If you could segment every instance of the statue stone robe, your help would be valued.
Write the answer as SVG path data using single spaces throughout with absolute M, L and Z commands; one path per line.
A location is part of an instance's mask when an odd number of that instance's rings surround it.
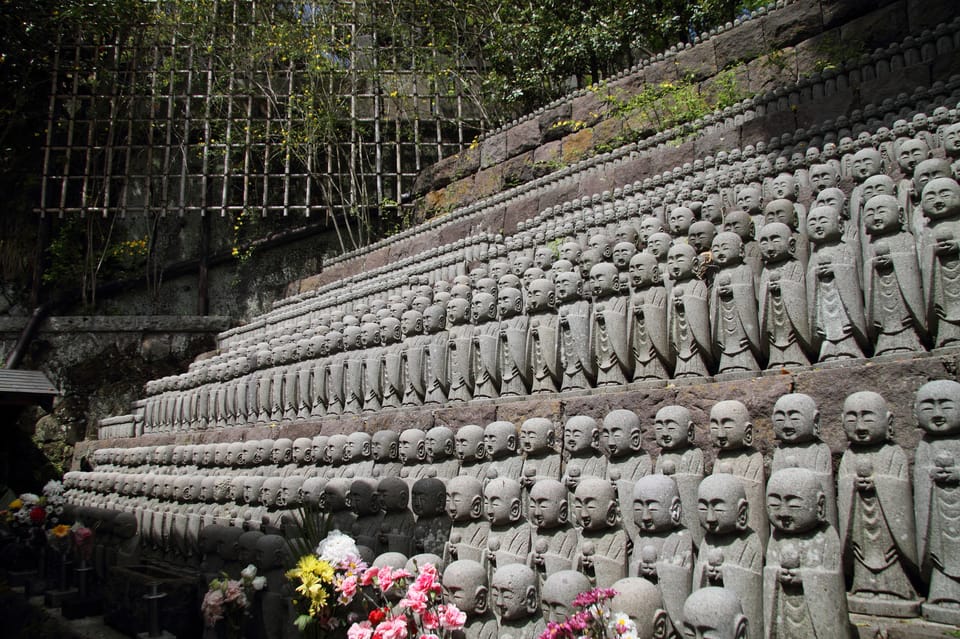
M 477 520 L 465 522 L 453 522 L 450 531 L 449 543 L 444 556 L 447 560 L 447 564 L 454 560 L 461 559 L 471 560 L 481 564 L 485 564 L 485 556 L 487 549 L 487 539 L 490 528 L 489 522 L 485 520 Z
M 550 575 L 563 570 L 572 570 L 576 568 L 577 552 L 579 541 L 579 536 L 576 529 L 568 523 L 551 529 L 533 529 L 532 550 L 530 556 L 529 565 L 537 572 L 540 579 L 540 586 Z
M 499 636 L 504 637 L 509 637 L 513 639 L 538 639 L 545 629 L 546 625 L 541 616 L 538 615 L 518 620 L 501 620 L 499 627 Z
M 849 565 L 847 573 L 853 577 L 848 600 L 851 612 L 863 612 L 867 614 L 890 614 L 889 609 L 895 607 L 901 616 L 911 616 L 919 603 L 911 579 L 917 568 L 916 541 L 913 502 L 907 458 L 902 448 L 894 444 L 884 444 L 876 447 L 849 449 L 843 455 L 838 472 L 838 504 L 841 540 L 845 563 Z M 874 490 L 863 492 L 856 488 L 858 474 L 872 477 Z
M 379 382 L 382 395 L 381 407 L 385 409 L 392 409 L 401 408 L 405 397 L 404 360 L 405 350 L 402 344 L 392 344 L 381 348 L 380 371 L 380 377 Z M 418 396 L 414 390 L 413 395 Z
M 895 353 L 923 351 L 921 337 L 925 330 L 925 321 L 922 285 L 913 235 L 901 231 L 875 239 L 868 247 L 869 258 L 864 270 L 864 295 L 866 306 L 865 312 L 867 324 L 875 334 L 875 355 Z M 878 263 L 878 252 L 890 258 L 890 266 L 883 266 Z
M 562 367 L 560 347 L 559 316 L 554 313 L 538 313 L 530 315 L 530 348 L 529 352 L 531 377 L 531 394 L 545 394 L 559 392 Z
M 365 368 L 365 351 L 357 349 L 347 352 L 344 363 L 344 405 L 343 410 L 344 414 L 357 414 L 361 412 L 364 404 Z
M 418 517 L 412 531 L 415 549 L 419 552 L 435 554 L 441 558 L 444 554 L 449 538 L 452 523 L 446 512 L 439 515 Z
M 640 532 L 633 538 L 632 555 L 628 571 L 629 577 L 642 577 L 657 585 L 663 598 L 664 606 L 675 628 L 682 627 L 683 616 L 682 611 L 684 602 L 692 591 L 692 581 L 695 555 L 692 536 L 688 530 L 679 528 L 674 530 L 653 532 Z M 642 555 L 651 548 L 655 553 L 655 559 L 652 566 L 646 566 Z
M 924 606 L 924 616 L 934 621 L 956 624 L 960 623 L 960 486 L 953 484 L 939 484 L 931 479 L 930 472 L 942 464 L 953 465 L 960 457 L 960 438 L 932 438 L 926 435 L 918 444 L 915 455 L 914 468 L 914 485 L 916 521 L 919 556 L 923 576 L 927 578 L 930 585 L 927 602 Z
M 360 352 L 362 356 L 362 412 L 376 412 L 382 408 L 382 383 L 384 375 L 384 348 L 380 347 L 367 348 Z
M 577 554 L 578 560 L 577 570 L 587 575 L 595 587 L 604 588 L 610 588 L 617 581 L 627 576 L 628 564 L 629 559 L 628 554 L 629 538 L 625 530 L 619 524 L 612 527 L 595 531 L 581 530 Z
M 424 403 L 426 394 L 428 355 L 428 346 L 431 336 L 415 335 L 406 337 L 403 343 L 401 359 L 403 384 L 401 406 L 418 406 Z
M 708 557 L 716 551 L 722 554 L 723 562 L 720 568 L 723 587 L 734 591 L 739 597 L 744 613 L 750 621 L 748 637 L 752 639 L 760 639 L 764 637 L 763 620 L 763 599 L 762 595 L 764 551 L 760 540 L 756 533 L 749 529 L 729 534 L 705 534 L 699 549 L 693 572 L 693 591 L 711 585 L 707 578 Z
M 282 420 L 284 413 L 284 385 L 286 366 L 277 366 L 271 370 L 270 418 L 274 422 Z M 209 425 L 209 420 L 214 415 L 208 404 L 207 420 Z
M 546 479 L 561 480 L 562 455 L 551 450 L 550 452 L 534 455 L 523 455 L 522 476 L 529 486 L 541 479 Z M 532 474 L 527 473 L 532 470 Z
M 527 521 L 520 521 L 515 523 L 501 526 L 493 525 L 489 527 L 487 539 L 487 548 L 489 549 L 492 541 L 496 539 L 499 546 L 497 550 L 486 550 L 485 554 L 490 553 L 493 557 L 484 557 L 488 574 L 492 576 L 498 567 L 514 563 L 526 564 L 531 547 L 531 527 Z
M 283 411 L 282 415 L 284 420 L 290 421 L 296 418 L 299 408 L 299 399 L 298 395 L 299 385 L 299 366 L 294 364 L 288 364 L 284 367 L 283 382 Z M 221 408 L 218 405 L 218 414 Z M 218 391 L 218 395 L 223 394 Z
M 474 379 L 473 398 L 499 398 L 501 381 L 500 360 L 500 352 L 501 346 L 499 336 L 500 323 L 493 320 L 474 326 L 473 339 L 474 343 L 473 356 L 473 373 Z
M 668 309 L 668 322 L 671 350 L 676 363 L 674 374 L 674 378 L 699 377 L 709 376 L 713 361 L 709 319 L 708 292 L 706 284 L 701 280 L 691 279 L 674 282 Z
M 866 322 L 863 305 L 859 267 L 859 250 L 843 242 L 825 246 L 817 246 L 810 258 L 807 271 L 807 304 L 810 315 L 810 324 L 815 340 L 820 342 L 818 362 L 864 357 L 868 344 Z M 827 263 L 832 271 L 828 274 L 820 274 L 820 267 Z
M 633 370 L 632 381 L 658 380 L 669 379 L 673 366 L 667 328 L 667 290 L 665 286 L 654 285 L 634 292 L 631 298 L 630 341 Z
M 500 396 L 520 396 L 527 395 L 531 384 L 530 351 L 532 346 L 529 332 L 529 318 L 523 314 L 500 320 L 499 327 L 500 343 L 498 353 L 498 366 L 501 378 Z
M 656 460 L 654 473 L 663 474 L 665 463 L 669 462 L 674 467 L 671 476 L 677 486 L 681 501 L 681 523 L 691 535 L 695 546 L 699 546 L 703 533 L 699 520 L 697 507 L 699 486 L 704 476 L 704 465 L 703 452 L 699 447 L 691 446 L 681 451 L 662 450 Z
M 960 220 L 944 220 L 931 225 L 921 236 L 920 257 L 924 288 L 927 300 L 926 309 L 930 330 L 936 347 L 952 346 L 960 342 L 960 254 L 953 252 L 939 255 L 935 252 L 937 234 L 960 241 Z
M 327 414 L 339 415 L 343 412 L 345 401 L 345 364 L 348 353 L 340 353 L 328 359 L 327 364 L 326 376 L 327 386 Z
M 769 543 L 763 575 L 764 609 L 764 624 L 768 639 L 846 639 L 850 637 L 843 572 L 841 565 L 841 546 L 836 530 L 828 524 L 822 524 L 813 530 L 803 533 L 786 535 L 780 530 L 774 530 Z M 790 549 L 799 556 L 800 564 L 797 569 L 802 583 L 787 585 L 780 582 L 782 554 Z
M 499 625 L 495 616 L 491 613 L 487 613 L 483 615 L 468 616 L 467 620 L 462 629 L 451 631 L 451 635 L 452 639 L 497 639 L 499 632 Z
M 812 472 L 820 482 L 825 498 L 826 519 L 834 528 L 838 528 L 838 521 L 835 484 L 830 446 L 820 440 L 786 446 L 778 445 L 773 451 L 773 457 L 770 470 L 771 477 L 778 470 L 789 467 L 794 463 L 797 467 L 806 469 Z
M 459 324 L 449 328 L 447 359 L 445 368 L 448 372 L 448 401 L 453 402 L 466 402 L 473 398 L 474 382 L 473 371 L 474 355 L 473 326 L 466 324 Z
M 717 275 L 710 291 L 710 326 L 718 357 L 718 373 L 741 371 L 756 371 L 760 369 L 759 360 L 763 345 L 760 338 L 754 275 L 750 266 L 745 264 L 722 269 Z M 729 295 L 720 295 L 721 283 L 729 290 Z
M 562 304 L 559 308 L 559 316 L 561 359 L 563 367 L 561 391 L 586 389 L 592 387 L 595 374 L 593 367 L 593 360 L 590 350 L 590 303 L 584 300 Z
M 428 405 L 444 405 L 447 401 L 447 395 L 450 385 L 448 348 L 449 349 L 449 331 L 443 330 L 427 337 L 424 361 L 424 397 L 423 404 Z
M 769 352 L 768 370 L 772 368 L 809 365 L 809 360 L 805 352 L 810 342 L 809 321 L 807 306 L 805 273 L 800 260 L 788 259 L 771 267 L 765 266 L 761 274 L 759 289 L 759 304 L 761 337 L 765 342 Z M 778 282 L 779 292 L 771 291 L 771 282 Z
M 619 295 L 613 295 L 594 300 L 592 310 L 590 340 L 597 386 L 621 386 L 631 379 L 633 359 L 630 348 L 629 333 L 629 298 Z

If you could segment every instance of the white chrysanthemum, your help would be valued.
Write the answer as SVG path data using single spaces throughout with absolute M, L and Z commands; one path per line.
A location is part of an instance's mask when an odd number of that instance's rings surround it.
M 325 539 L 321 541 L 316 550 L 316 553 L 320 559 L 326 561 L 335 567 L 344 561 L 357 558 L 360 554 L 355 542 L 350 536 L 342 533 L 338 530 L 332 530 Z
M 61 481 L 55 480 L 49 480 L 45 485 L 43 489 L 43 493 L 49 497 L 56 495 L 61 495 L 63 492 L 63 485 Z
M 620 612 L 613 612 L 611 616 L 610 629 L 617 635 L 623 637 L 630 635 L 636 636 L 637 630 L 636 624 L 626 613 Z
M 252 579 L 256 576 L 257 570 L 256 566 L 254 564 L 250 564 L 240 572 L 242 579 Z
M 23 493 L 20 497 L 24 507 L 31 507 L 38 504 L 40 498 L 36 494 L 30 493 Z
M 259 576 L 252 579 L 252 586 L 254 590 L 259 591 L 263 589 L 266 585 L 266 578 L 263 576 Z

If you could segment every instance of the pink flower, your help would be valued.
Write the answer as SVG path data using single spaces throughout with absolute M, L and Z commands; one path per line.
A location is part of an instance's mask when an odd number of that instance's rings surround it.
M 436 567 L 429 563 L 422 566 L 419 573 L 416 578 L 415 585 L 417 589 L 427 593 L 433 592 L 439 594 L 442 590 L 439 580 Z
M 230 580 L 226 582 L 225 603 L 232 603 L 237 602 L 242 607 L 246 607 L 245 595 L 242 587 L 239 581 L 234 580 Z
M 613 588 L 596 588 L 580 594 L 573 600 L 573 606 L 580 608 L 584 608 L 593 604 L 613 598 L 617 593 Z
M 355 623 L 347 630 L 347 639 L 371 639 L 373 634 L 373 629 L 371 623 L 368 621 L 364 621 L 359 623 Z
M 421 615 L 421 621 L 425 629 L 434 630 L 438 628 L 440 624 L 440 620 L 439 616 L 435 611 L 429 610 L 425 610 Z
M 202 604 L 202 612 L 208 627 L 213 627 L 217 621 L 223 618 L 223 613 L 224 597 L 222 591 L 218 590 L 209 590 L 205 595 Z
M 437 608 L 440 616 L 440 626 L 446 630 L 456 630 L 461 628 L 465 625 L 466 619 L 466 613 L 460 610 L 454 604 L 442 605 Z
M 373 634 L 373 639 L 404 639 L 408 636 L 407 623 L 407 617 L 404 615 L 398 615 L 398 616 L 381 622 L 376 628 Z
M 387 566 L 383 566 L 378 573 L 378 583 L 382 592 L 388 591 L 397 580 L 409 578 L 411 575 L 408 571 L 401 569 L 393 570 Z
M 426 609 L 428 601 L 427 596 L 425 592 L 415 588 L 413 584 L 408 590 L 405 597 L 399 601 L 397 605 L 402 608 L 405 607 L 418 614 L 422 614 Z
M 351 600 L 356 595 L 358 583 L 356 576 L 349 576 L 340 581 L 338 588 L 341 594 Z
M 439 639 L 439 637 L 435 634 L 429 633 L 427 634 L 423 634 L 419 635 L 418 639 Z
M 374 578 L 378 577 L 379 569 L 378 567 L 370 567 L 363 572 L 360 582 L 360 585 L 365 586 L 370 586 L 373 582 Z

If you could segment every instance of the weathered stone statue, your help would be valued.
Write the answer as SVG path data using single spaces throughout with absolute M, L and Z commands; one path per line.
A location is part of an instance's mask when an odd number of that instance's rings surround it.
M 810 396 L 799 393 L 792 393 L 781 396 L 774 405 L 772 420 L 777 445 L 774 450 L 770 473 L 786 468 L 797 467 L 811 471 L 820 482 L 825 501 L 824 510 L 827 521 L 836 528 L 838 524 L 834 476 L 830 449 L 820 438 L 820 413 L 815 402 Z
M 616 581 L 627 576 L 628 552 L 628 536 L 621 526 L 616 487 L 605 479 L 588 476 L 581 478 L 574 493 L 574 509 L 580 529 L 580 542 L 577 553 L 577 567 L 586 574 L 595 587 L 609 587 Z
M 431 475 L 444 481 L 458 475 L 460 465 L 456 454 L 453 430 L 445 426 L 435 426 L 426 432 L 424 441 L 426 449 L 427 461 L 425 465 L 425 476 Z
M 612 263 L 604 262 L 594 266 L 589 276 L 593 290 L 593 302 L 590 331 L 591 349 L 597 386 L 621 386 L 631 378 L 633 358 L 630 351 L 628 310 L 630 298 L 621 294 L 617 268 Z
M 538 479 L 529 490 L 528 518 L 533 528 L 532 550 L 529 559 L 529 564 L 539 575 L 541 588 L 544 581 L 556 572 L 573 569 L 576 565 L 576 554 L 579 538 L 576 530 L 571 524 L 569 516 L 569 506 L 566 487 L 556 479 Z
M 654 256 L 648 253 L 638 253 L 630 259 L 629 270 L 632 289 L 629 313 L 629 333 L 633 372 L 632 381 L 643 381 L 668 379 L 673 368 L 673 354 L 669 344 L 667 321 L 667 290 L 662 281 L 661 274 Z
M 499 325 L 498 331 L 500 343 L 498 349 L 498 365 L 501 381 L 500 396 L 523 396 L 529 393 L 532 380 L 532 373 L 530 353 L 531 347 L 529 328 L 529 319 L 524 313 L 523 297 L 520 290 L 512 287 L 500 288 L 498 299 Z
M 695 591 L 689 596 L 683 607 L 683 632 L 685 637 L 709 637 L 717 639 L 747 639 L 752 636 L 762 636 L 762 632 L 757 635 L 751 626 L 760 622 L 748 621 L 748 615 L 744 615 L 744 607 L 735 590 L 719 587 L 706 587 Z
M 344 457 L 348 442 L 347 435 L 335 434 L 328 438 L 323 454 L 323 461 L 326 468 L 326 473 L 327 477 L 343 477 L 346 469 Z M 281 440 L 277 440 L 278 445 Z
M 486 571 L 477 561 L 465 559 L 448 562 L 443 572 L 442 582 L 450 603 L 456 605 L 458 609 L 466 614 L 467 620 L 462 630 L 453 632 L 453 639 L 496 639 L 498 632 L 498 624 L 488 605 L 488 581 Z
M 729 473 L 739 478 L 743 485 L 750 508 L 749 526 L 754 530 L 765 545 L 769 529 L 764 506 L 765 474 L 762 454 L 753 448 L 753 427 L 748 410 L 743 403 L 735 400 L 728 400 L 716 403 L 710 413 L 710 430 L 712 439 L 718 447 L 717 457 L 714 463 L 714 473 Z
M 677 485 L 682 506 L 680 519 L 693 538 L 697 546 L 703 536 L 697 513 L 697 490 L 704 476 L 703 451 L 694 444 L 695 428 L 690 412 L 686 407 L 674 405 L 663 407 L 657 412 L 654 422 L 654 437 L 660 449 L 653 472 L 670 475 Z
M 607 458 L 598 451 L 600 430 L 595 419 L 588 416 L 580 415 L 569 418 L 565 424 L 563 438 L 565 451 L 567 458 L 565 470 L 562 480 L 572 494 L 583 477 L 607 478 Z
M 632 555 L 628 572 L 631 577 L 641 577 L 657 585 L 672 623 L 677 628 L 682 621 L 682 606 L 692 587 L 692 577 L 694 560 L 693 535 L 682 525 L 683 509 L 677 484 L 670 476 L 657 474 L 644 476 L 635 484 L 632 497 L 633 519 L 637 531 L 632 540 Z
M 912 493 L 906 455 L 900 447 L 890 441 L 893 416 L 882 396 L 874 392 L 862 391 L 848 396 L 843 406 L 843 427 L 849 442 L 838 471 L 838 503 L 841 539 L 845 563 L 852 567 L 846 572 L 853 577 L 848 602 L 851 611 L 888 616 L 915 616 L 919 611 L 919 600 L 912 581 L 917 569 L 916 543 Z
M 708 302 L 709 293 L 706 284 L 694 276 L 699 264 L 699 257 L 689 244 L 678 244 L 669 249 L 667 261 L 673 284 L 668 312 L 669 339 L 676 364 L 674 372 L 674 378 L 705 377 L 710 375 L 713 365 L 713 344 L 710 332 L 710 318 Z
M 345 530 L 352 530 L 356 516 L 347 504 L 347 495 L 352 481 L 343 478 L 335 477 L 326 482 L 320 501 L 320 507 L 322 511 L 328 514 L 330 529 Z
M 347 436 L 347 440 L 342 455 L 344 463 L 344 476 L 351 476 L 355 478 L 366 477 L 372 477 L 374 465 L 372 457 L 372 436 L 367 433 L 358 431 Z
M 724 230 L 734 233 L 740 237 L 744 251 L 744 262 L 753 270 L 755 279 L 759 279 L 762 268 L 762 261 L 760 247 L 755 238 L 755 226 L 750 216 L 742 211 L 735 210 L 728 213 L 724 218 Z
M 558 305 L 561 362 L 563 368 L 560 391 L 590 389 L 596 377 L 590 347 L 590 303 L 583 298 L 582 278 L 575 272 L 563 272 L 556 276 L 555 283 Z
M 614 409 L 603 418 L 598 448 L 608 456 L 607 479 L 617 487 L 618 503 L 627 505 L 632 500 L 634 483 L 642 477 L 651 473 L 653 464 L 650 458 L 642 448 L 642 435 L 640 418 L 632 411 L 624 409 Z M 635 530 L 632 518 L 623 518 L 621 524 L 630 537 L 634 536 Z
M 694 568 L 693 583 L 694 591 L 709 585 L 718 586 L 732 590 L 739 598 L 747 617 L 753 622 L 749 637 L 757 639 L 764 636 L 762 620 L 762 572 L 764 557 L 763 545 L 757 533 L 749 527 L 750 508 L 742 482 L 735 475 L 720 473 L 706 477 L 700 485 L 698 493 L 698 511 L 701 525 L 704 529 L 704 536 L 700 546 Z
M 657 262 L 658 268 L 660 271 L 661 279 L 669 287 L 672 276 L 667 267 L 667 259 L 669 250 L 672 244 L 672 238 L 668 233 L 662 232 L 658 232 L 649 236 L 643 252 L 647 253 L 653 256 Z
M 526 564 L 530 550 L 531 540 L 531 531 L 529 523 L 523 518 L 521 488 L 519 482 L 513 479 L 502 477 L 494 477 L 484 484 L 483 493 L 484 509 L 490 524 L 485 561 L 489 573 L 509 564 L 519 563 Z
M 928 182 L 921 195 L 922 210 L 929 226 L 921 237 L 921 265 L 927 302 L 927 313 L 930 329 L 936 347 L 951 346 L 960 341 L 960 185 L 952 178 L 937 178 Z
M 531 375 L 531 394 L 554 393 L 559 390 L 562 370 L 562 363 L 560 355 L 560 341 L 559 320 L 556 309 L 556 294 L 553 282 L 546 279 L 538 279 L 530 283 L 527 293 L 527 311 L 529 318 L 530 346 L 528 352 L 529 361 L 528 365 Z
M 671 235 L 675 238 L 686 238 L 691 225 L 693 224 L 695 217 L 693 211 L 687 207 L 675 207 L 670 211 L 667 221 Z
M 482 482 L 486 478 L 486 474 L 489 464 L 486 460 L 486 449 L 484 441 L 484 429 L 477 425 L 469 424 L 463 426 L 457 430 L 454 436 L 455 453 L 459 461 L 459 475 L 474 477 Z
M 326 414 L 338 415 L 342 413 L 345 400 L 345 363 L 349 353 L 344 352 L 344 336 L 340 331 L 332 330 L 325 334 L 328 356 L 326 360 L 326 369 L 324 377 L 326 381 Z
M 345 357 L 343 361 L 344 373 L 344 399 L 343 414 L 359 414 L 363 409 L 365 393 L 365 360 L 364 333 L 369 334 L 369 339 L 379 341 L 378 330 L 371 324 L 366 331 L 357 325 L 349 325 L 344 328 L 344 341 Z
M 285 575 L 289 559 L 289 552 L 287 542 L 281 535 L 265 535 L 257 540 L 256 548 L 258 573 L 266 578 L 266 585 L 260 597 L 261 610 L 259 616 L 264 625 L 264 635 L 269 639 L 279 639 L 285 636 L 285 627 L 289 622 L 291 613 L 289 599 L 287 592 L 288 581 Z
M 497 298 L 489 293 L 479 292 L 474 295 L 471 303 L 473 326 L 473 377 L 474 381 L 473 398 L 493 399 L 499 397 L 501 382 L 499 324 L 497 320 Z
M 377 496 L 377 482 L 370 478 L 358 478 L 351 481 L 347 496 L 347 504 L 356 517 L 355 521 L 349 533 L 355 540 L 358 546 L 365 546 L 378 555 L 381 551 L 379 540 L 383 518 Z
M 922 574 L 930 585 L 926 603 L 922 605 L 923 616 L 933 621 L 955 625 L 960 624 L 960 549 L 960 534 L 957 522 L 960 517 L 960 476 L 956 460 L 960 457 L 960 384 L 952 380 L 935 380 L 925 384 L 917 390 L 913 412 L 924 435 L 917 446 L 913 471 L 918 550 Z
M 426 391 L 426 370 L 428 363 L 428 355 L 427 351 L 430 337 L 424 335 L 424 325 L 423 314 L 419 311 L 411 310 L 404 313 L 400 325 L 403 340 L 400 348 L 399 363 L 402 383 L 400 405 L 405 406 L 419 406 L 423 404 Z M 387 392 L 385 391 L 385 405 L 387 402 Z M 424 314 L 430 306 L 428 305 L 423 310 Z
M 718 268 L 709 300 L 711 333 L 716 344 L 719 355 L 717 372 L 758 371 L 762 351 L 759 330 L 758 308 L 755 291 L 756 281 L 753 269 L 744 262 L 743 242 L 734 232 L 722 232 L 714 238 L 711 249 L 714 261 Z
M 589 591 L 592 587 L 586 576 L 577 571 L 567 568 L 550 574 L 540 585 L 540 604 L 543 617 L 545 623 L 563 623 L 577 611 L 571 604 L 580 593 Z
M 519 482 L 522 476 L 523 459 L 518 453 L 518 447 L 517 429 L 513 423 L 505 421 L 496 421 L 488 424 L 484 430 L 484 442 L 486 450 L 486 456 L 489 463 L 489 469 L 496 470 L 498 476 L 502 478 L 509 478 Z
M 412 509 L 416 517 L 416 524 L 413 530 L 414 546 L 418 552 L 425 552 L 443 556 L 448 542 L 451 529 L 451 520 L 445 511 L 446 489 L 442 480 L 435 478 L 421 478 L 414 483 L 411 495 Z
M 634 577 L 629 577 L 618 581 L 612 586 L 616 593 L 609 603 L 612 610 L 627 614 L 636 626 L 636 635 L 638 639 L 664 639 L 677 636 L 674 626 L 665 610 L 661 595 L 656 586 L 645 579 Z
M 758 294 L 761 337 L 769 353 L 767 369 L 810 365 L 806 353 L 809 349 L 810 337 L 806 292 L 807 283 L 803 266 L 795 257 L 795 243 L 788 226 L 782 223 L 770 223 L 760 230 L 760 243 L 764 264 L 760 279 Z
M 399 321 L 392 317 L 385 317 L 378 322 L 378 333 L 379 349 L 374 349 L 379 355 L 379 359 L 374 362 L 371 358 L 374 352 L 365 360 L 365 377 L 368 385 L 365 391 L 364 412 L 376 411 L 373 407 L 379 399 L 380 408 L 389 409 L 400 408 L 403 402 L 405 379 L 404 372 L 404 347 L 401 343 L 403 319 Z M 419 315 L 417 311 L 405 311 L 404 316 L 409 313 Z M 416 326 L 415 317 L 412 321 Z M 374 386 L 372 391 L 370 385 Z
M 398 458 L 403 466 L 401 473 L 411 487 L 417 479 L 427 476 L 425 463 L 427 459 L 426 434 L 422 429 L 414 428 L 408 428 L 400 433 L 398 451 Z
M 554 422 L 547 418 L 531 418 L 526 420 L 521 424 L 519 436 L 520 449 L 523 455 L 522 475 L 520 480 L 523 487 L 528 491 L 537 480 L 545 478 L 559 480 L 561 475 L 562 457 L 555 447 L 556 437 Z
M 451 403 L 468 401 L 473 398 L 474 382 L 474 352 L 473 327 L 468 323 L 470 304 L 466 299 L 453 298 L 447 305 L 448 346 L 445 366 L 448 376 L 448 399 Z
M 383 512 L 383 519 L 379 539 L 381 547 L 386 552 L 397 552 L 407 556 L 413 554 L 414 547 L 411 532 L 415 524 L 415 518 L 409 507 L 409 488 L 407 483 L 398 476 L 385 476 L 379 480 L 377 487 L 378 502 Z
M 764 623 L 767 638 L 774 639 L 800 637 L 843 639 L 850 637 L 840 543 L 836 530 L 826 519 L 826 498 L 819 479 L 812 471 L 802 468 L 784 468 L 771 474 L 767 492 L 767 510 L 773 530 L 767 550 L 764 571 Z
M 483 501 L 483 483 L 478 478 L 462 475 L 448 480 L 446 487 L 446 511 L 452 523 L 448 542 L 445 548 L 444 556 L 445 562 L 461 559 L 468 559 L 485 564 L 489 523 L 485 516 Z
M 382 478 L 390 476 L 399 477 L 402 464 L 399 460 L 399 434 L 394 431 L 382 430 L 374 433 L 371 439 L 371 455 L 374 463 L 372 476 Z
M 490 581 L 490 597 L 499 622 L 499 636 L 509 636 L 513 639 L 537 639 L 546 626 L 539 612 L 539 599 L 537 593 L 537 582 L 535 573 L 528 566 L 521 564 L 501 565 L 494 573 Z
M 434 304 L 426 308 L 423 315 L 426 344 L 424 379 L 424 405 L 441 405 L 446 403 L 450 384 L 448 351 L 449 347 L 449 334 L 446 328 L 447 311 L 445 307 Z
M 926 326 L 921 279 L 918 263 L 916 244 L 913 235 L 903 230 L 902 210 L 893 196 L 877 195 L 866 202 L 863 213 L 863 223 L 871 241 L 865 249 L 868 258 L 864 270 L 864 283 L 865 313 L 868 327 L 875 335 L 875 355 L 924 351 L 921 341 Z

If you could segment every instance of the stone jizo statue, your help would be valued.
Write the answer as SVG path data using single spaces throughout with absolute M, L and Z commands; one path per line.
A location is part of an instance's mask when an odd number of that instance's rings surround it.
M 620 524 L 620 516 L 616 490 L 610 481 L 595 477 L 583 477 L 574 492 L 574 506 L 577 522 L 581 528 L 577 562 L 578 569 L 584 572 L 596 587 L 609 587 L 616 581 L 627 576 L 628 557 L 627 553 L 628 537 Z
M 752 636 L 751 625 L 736 592 L 726 588 L 708 587 L 694 591 L 685 602 L 683 610 L 683 636 L 693 639 L 747 639 Z

